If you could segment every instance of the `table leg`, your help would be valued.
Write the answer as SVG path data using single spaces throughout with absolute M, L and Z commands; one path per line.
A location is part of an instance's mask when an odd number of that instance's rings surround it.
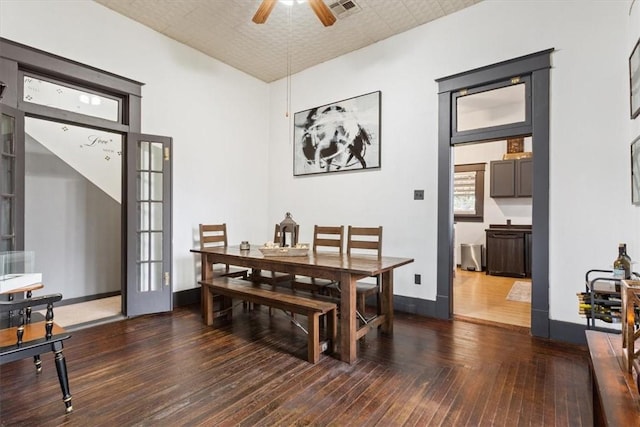
M 207 280 L 212 278 L 213 274 L 213 263 L 212 256 L 207 254 L 203 254 L 202 257 L 202 263 L 201 274 L 202 280 Z
M 340 280 L 341 292 L 341 299 L 340 304 L 341 310 L 340 329 L 341 335 L 340 340 L 341 344 L 340 353 L 340 359 L 345 362 L 350 363 L 354 363 L 357 358 L 356 311 L 356 280 L 351 274 L 343 273 Z
M 213 304 L 213 296 L 210 288 L 205 285 L 201 285 L 201 293 L 203 300 L 202 308 L 203 310 L 203 323 L 209 326 L 213 325 L 213 313 L 214 309 Z
M 393 270 L 382 273 L 382 293 L 381 297 L 382 311 L 383 315 L 385 315 L 385 319 L 382 325 L 382 331 L 389 334 L 393 334 L 393 317 L 394 313 L 393 304 Z

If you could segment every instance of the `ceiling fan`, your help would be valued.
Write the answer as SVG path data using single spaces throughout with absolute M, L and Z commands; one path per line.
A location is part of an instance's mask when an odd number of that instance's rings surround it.
M 325 27 L 333 25 L 336 19 L 329 9 L 322 0 L 307 0 L 310 6 L 313 10 L 318 18 Z M 265 23 L 269 15 L 275 6 L 278 0 L 263 0 L 252 19 L 253 23 L 260 24 Z

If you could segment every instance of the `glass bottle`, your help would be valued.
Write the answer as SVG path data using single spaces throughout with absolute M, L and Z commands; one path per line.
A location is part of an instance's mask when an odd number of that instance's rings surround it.
M 630 266 L 633 264 L 632 260 L 628 254 L 627 255 L 627 250 L 626 243 L 623 243 L 624 250 L 624 254 L 623 255 L 627 260 L 628 261 Z
M 626 244 L 620 243 L 618 248 L 619 254 L 613 264 L 613 274 L 615 278 L 622 279 L 631 279 L 631 263 L 630 259 L 626 253 Z

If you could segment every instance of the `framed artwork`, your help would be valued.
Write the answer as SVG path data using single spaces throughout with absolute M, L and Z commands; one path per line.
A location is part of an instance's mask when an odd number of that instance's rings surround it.
M 635 205 L 640 205 L 640 135 L 631 143 L 631 175 L 632 203 Z
M 630 97 L 631 115 L 631 119 L 635 119 L 640 113 L 640 38 L 634 48 L 629 59 L 630 87 Z
M 507 152 L 508 154 L 515 153 L 519 153 L 524 152 L 524 137 L 519 137 L 521 138 L 517 138 L 507 139 Z
M 374 92 L 298 112 L 294 114 L 293 172 L 294 176 L 355 170 L 376 169 L 381 167 L 381 146 L 380 142 L 381 126 L 381 91 Z

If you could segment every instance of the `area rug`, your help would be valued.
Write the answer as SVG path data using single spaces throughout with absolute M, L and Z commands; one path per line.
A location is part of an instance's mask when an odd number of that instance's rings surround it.
M 506 298 L 507 300 L 521 302 L 531 302 L 531 282 L 523 281 L 515 281 L 510 291 Z
M 54 320 L 57 325 L 67 328 L 73 326 L 93 322 L 103 319 L 112 318 L 121 315 L 121 296 L 114 296 L 85 302 L 62 306 L 54 306 Z M 47 310 L 39 310 L 44 315 Z

